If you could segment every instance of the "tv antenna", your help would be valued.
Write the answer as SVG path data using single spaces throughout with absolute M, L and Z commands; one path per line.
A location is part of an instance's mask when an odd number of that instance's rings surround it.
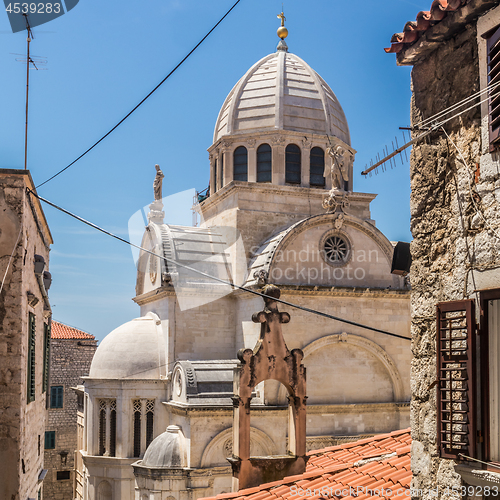
M 26 23 L 27 37 L 27 52 L 25 57 L 20 54 L 13 54 L 16 55 L 23 56 L 20 58 L 16 58 L 17 61 L 22 62 L 26 62 L 26 98 L 25 121 L 25 137 L 24 160 L 24 169 L 27 170 L 27 155 L 28 133 L 28 120 L 29 98 L 29 73 L 32 65 L 34 69 L 39 70 L 39 66 L 44 66 L 47 62 L 46 58 L 38 56 L 31 57 L 30 52 L 30 44 L 34 36 L 29 21 L 27 13 L 23 14 Z M 45 67 L 40 69 L 46 69 Z

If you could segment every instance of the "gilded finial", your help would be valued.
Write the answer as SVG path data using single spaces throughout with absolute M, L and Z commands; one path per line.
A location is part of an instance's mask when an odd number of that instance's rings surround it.
M 283 40 L 288 36 L 288 31 L 284 24 L 286 18 L 283 11 L 276 17 L 280 19 L 281 19 L 281 26 L 278 28 L 277 33 L 280 39 Z

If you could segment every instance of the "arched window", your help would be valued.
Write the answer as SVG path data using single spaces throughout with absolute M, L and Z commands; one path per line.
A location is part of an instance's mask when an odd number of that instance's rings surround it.
M 239 181 L 248 181 L 248 159 L 247 150 L 244 146 L 240 146 L 234 151 L 233 160 L 233 179 Z
M 269 144 L 263 144 L 258 147 L 257 153 L 257 182 L 272 182 L 272 152 L 271 148 Z
M 299 147 L 294 144 L 290 144 L 286 147 L 285 154 L 285 183 L 300 184 L 301 182 L 301 151 Z
M 112 488 L 109 482 L 105 480 L 104 480 L 99 483 L 99 485 L 97 489 L 97 500 L 112 500 L 113 497 L 112 492 Z
M 325 186 L 324 168 L 325 166 L 325 158 L 323 149 L 319 147 L 315 147 L 311 149 L 310 156 L 310 186 Z
M 215 159 L 214 162 L 214 168 L 213 172 L 214 182 L 214 192 L 217 191 L 218 188 L 217 183 L 217 167 L 218 169 L 217 159 Z

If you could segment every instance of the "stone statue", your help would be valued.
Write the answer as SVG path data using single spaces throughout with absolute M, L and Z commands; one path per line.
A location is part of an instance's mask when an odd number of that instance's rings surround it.
M 345 182 L 349 181 L 349 171 L 353 158 L 353 154 L 348 150 L 339 145 L 327 148 L 327 153 L 332 159 L 332 165 L 330 170 L 330 174 L 332 179 L 332 189 L 344 191 Z M 328 169 L 325 164 L 325 171 L 324 176 L 328 176 Z
M 157 163 L 155 166 L 157 172 L 156 173 L 155 179 L 153 185 L 154 193 L 154 197 L 155 201 L 161 201 L 162 199 L 162 183 L 164 176 L 163 172 L 160 169 L 160 167 Z

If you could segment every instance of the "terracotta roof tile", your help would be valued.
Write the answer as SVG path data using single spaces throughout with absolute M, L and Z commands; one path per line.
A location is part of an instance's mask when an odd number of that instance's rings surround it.
M 51 325 L 51 339 L 78 339 L 95 340 L 95 336 L 94 336 L 83 331 L 56 321 L 52 320 Z
M 345 500 L 378 500 L 377 492 L 369 494 L 368 490 L 394 489 L 390 499 L 403 500 L 407 495 L 395 495 L 398 489 L 409 489 L 411 480 L 410 461 L 410 449 L 411 437 L 409 428 L 342 445 L 309 452 L 310 458 L 305 474 L 287 477 L 282 480 L 239 491 L 200 500 L 291 500 L 300 497 L 292 494 L 291 486 L 304 489 L 304 493 L 308 488 L 314 492 L 326 487 L 332 492 L 346 490 L 347 496 L 326 496 L 322 494 L 306 497 L 310 499 L 335 498 Z M 382 458 L 382 456 L 394 452 L 395 449 L 398 454 L 391 457 Z M 355 465 L 358 461 L 372 458 L 372 461 Z M 358 492 L 357 487 L 364 490 Z
M 416 21 L 410 21 L 406 23 L 401 33 L 395 33 L 391 38 L 391 47 L 383 49 L 388 53 L 397 53 L 416 41 L 420 38 L 421 34 L 426 32 L 430 28 L 444 19 L 450 12 L 454 12 L 462 8 L 465 4 L 469 3 L 469 0 L 433 0 L 429 11 L 420 11 L 416 16 Z

